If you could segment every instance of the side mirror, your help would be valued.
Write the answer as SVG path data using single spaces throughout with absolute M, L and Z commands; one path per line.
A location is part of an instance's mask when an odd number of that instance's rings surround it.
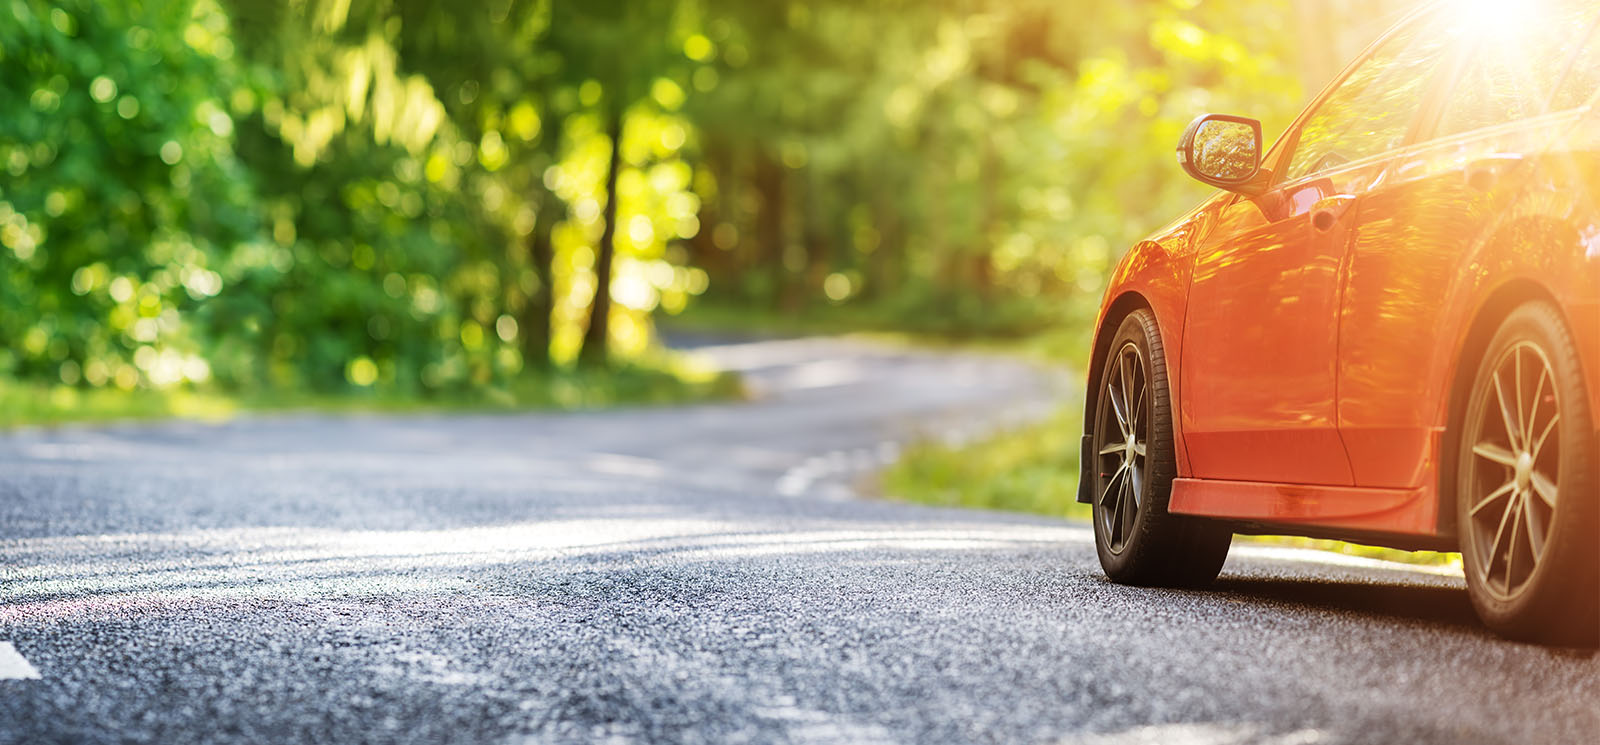
M 1260 122 L 1249 118 L 1218 114 L 1206 114 L 1194 120 L 1188 127 L 1180 140 L 1177 153 L 1180 164 L 1190 176 L 1206 184 L 1231 191 L 1247 191 L 1261 172 L 1262 130 Z

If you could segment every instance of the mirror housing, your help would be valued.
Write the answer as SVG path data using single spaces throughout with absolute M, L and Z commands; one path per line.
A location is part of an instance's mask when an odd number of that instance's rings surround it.
M 1220 114 L 1205 114 L 1195 119 L 1184 131 L 1177 149 L 1177 158 L 1187 174 L 1203 183 L 1229 191 L 1250 194 L 1258 192 L 1265 175 L 1261 168 L 1263 137 L 1260 121 L 1251 118 Z

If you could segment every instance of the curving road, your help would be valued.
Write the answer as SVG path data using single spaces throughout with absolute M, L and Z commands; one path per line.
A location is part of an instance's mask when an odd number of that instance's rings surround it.
M 1213 591 L 1141 591 L 1104 582 L 1085 525 L 1036 517 L 936 509 L 858 498 L 850 487 L 912 437 L 966 437 L 1003 420 L 1044 414 L 1069 387 L 1055 377 L 1001 359 L 906 351 L 830 339 L 730 344 L 701 343 L 700 353 L 748 376 L 759 397 L 751 403 L 577 414 L 405 417 L 260 416 L 224 425 L 181 423 L 22 432 L 0 437 L 0 743 L 1362 743 L 1593 743 L 1600 734 L 1600 662 L 1592 654 L 1509 643 L 1491 637 L 1474 622 L 1459 576 L 1293 550 L 1238 546 Z

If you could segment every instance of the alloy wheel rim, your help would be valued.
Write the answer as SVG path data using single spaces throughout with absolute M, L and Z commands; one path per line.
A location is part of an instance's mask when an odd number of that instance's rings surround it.
M 1553 369 L 1542 349 L 1530 342 L 1521 342 L 1505 352 L 1493 367 L 1491 387 L 1474 416 L 1466 492 L 1469 499 L 1467 533 L 1478 558 L 1474 568 L 1481 585 L 1495 596 L 1505 600 L 1517 594 L 1531 580 L 1545 554 L 1559 500 L 1560 423 L 1561 413 Z
M 1138 512 L 1147 470 L 1148 446 L 1148 378 L 1142 357 L 1137 346 L 1130 342 L 1119 349 L 1108 372 L 1106 386 L 1107 404 L 1100 414 L 1097 448 L 1097 472 L 1101 478 L 1098 499 L 1099 513 L 1098 520 L 1109 550 L 1119 554 L 1128 544 Z

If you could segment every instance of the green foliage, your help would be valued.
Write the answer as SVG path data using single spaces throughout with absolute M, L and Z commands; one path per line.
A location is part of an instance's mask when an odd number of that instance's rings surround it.
M 244 393 L 381 389 L 388 395 L 442 397 L 510 385 L 527 368 L 543 368 L 554 338 L 557 359 L 571 359 L 597 284 L 592 268 L 600 202 L 621 201 L 619 346 L 633 358 L 649 346 L 648 314 L 661 302 L 680 309 L 703 275 L 663 260 L 667 243 L 695 227 L 689 170 L 674 157 L 688 127 L 655 101 L 665 89 L 575 62 L 606 57 L 596 47 L 634 45 L 603 13 L 587 21 L 593 37 L 550 38 L 549 4 L 517 2 L 487 13 L 428 2 L 304 2 L 287 5 L 201 0 L 156 0 L 134 4 L 19 0 L 0 11 L 0 96 L 10 114 L 0 124 L 0 163 L 9 173 L 0 190 L 0 374 L 93 389 L 139 390 L 199 385 Z M 596 136 L 592 75 L 602 72 L 629 124 L 618 195 L 598 193 L 606 138 Z M 544 237 L 549 257 L 522 250 L 530 235 Z
M 1208 110 L 1228 110 L 1284 125 L 1303 95 L 1299 78 L 1285 73 L 1295 52 L 1280 32 L 1295 13 L 1280 2 L 1090 4 L 1021 0 L 918 4 L 881 1 L 712 5 L 705 33 L 685 54 L 704 61 L 691 76 L 700 91 L 688 104 L 702 125 L 700 142 L 704 232 L 693 258 L 711 272 L 711 293 L 717 298 L 798 313 L 835 305 L 873 305 L 911 327 L 949 332 L 1028 333 L 1091 317 L 1111 264 L 1125 246 L 1202 198 L 1204 188 L 1180 176 L 1171 151 L 1188 120 Z
M 233 119 L 222 96 L 242 81 L 221 32 L 227 21 L 213 5 L 182 0 L 154 0 L 139 4 L 16 0 L 0 10 L 0 138 L 0 244 L 0 373 L 128 389 L 143 380 L 163 384 L 210 377 L 193 312 L 223 288 L 220 270 L 257 228 L 249 176 L 232 152 Z
M 503 0 L 445 3 L 434 0 L 141 0 L 11 0 L 0 6 L 0 291 L 0 376 L 83 389 L 205 389 L 246 396 L 289 391 L 445 398 L 493 388 L 609 350 L 623 366 L 651 350 L 656 317 L 684 312 L 702 294 L 720 307 L 968 337 L 1083 332 L 1119 251 L 1205 193 L 1177 172 L 1170 151 L 1186 121 L 1207 109 L 1255 115 L 1280 128 L 1303 96 L 1288 28 L 1302 5 L 1245 0 L 1084 3 L 1055 0 L 785 0 L 753 3 L 728 0 Z

